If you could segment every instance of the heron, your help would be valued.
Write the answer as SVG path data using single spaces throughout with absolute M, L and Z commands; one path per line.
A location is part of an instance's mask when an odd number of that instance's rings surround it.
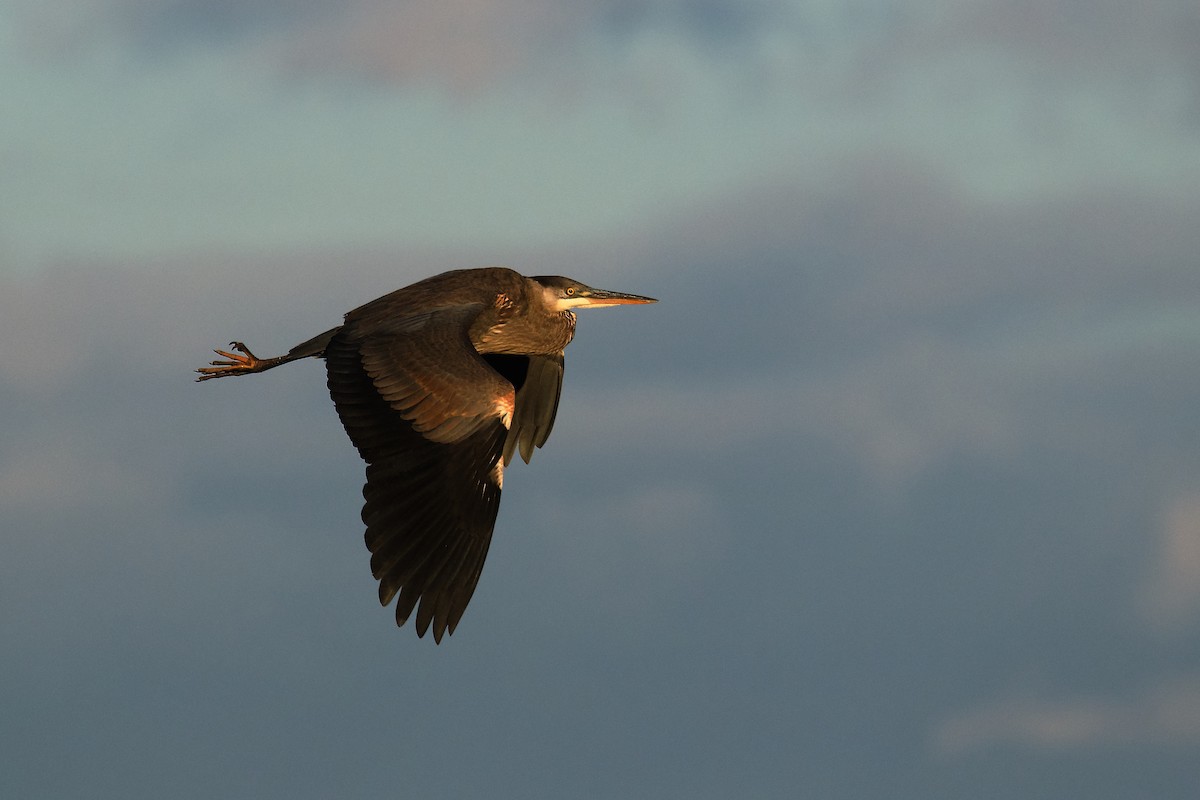
M 505 469 L 517 452 L 526 463 L 551 434 L 560 398 L 565 348 L 575 335 L 575 309 L 657 302 L 654 298 L 596 289 L 562 276 L 527 277 L 503 266 L 445 272 L 402 288 L 348 312 L 343 324 L 295 346 L 283 356 L 260 358 L 239 340 L 213 352 L 220 358 L 197 370 L 199 381 L 258 373 L 304 358 L 325 359 L 328 389 L 345 431 L 366 465 L 362 519 L 381 606 L 395 601 L 395 623 L 402 627 L 416 610 L 414 628 L 420 638 L 432 627 L 435 642 L 454 632 L 477 586 L 496 522 Z

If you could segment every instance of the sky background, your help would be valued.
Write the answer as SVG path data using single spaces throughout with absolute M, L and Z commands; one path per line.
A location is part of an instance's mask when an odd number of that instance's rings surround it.
M 434 798 L 1194 798 L 1200 770 L 1200 7 L 1183 0 L 573 0 L 338 0 L 0 0 L 0 716 L 0 794 L 6 797 L 187 798 L 421 797 Z M 435 647 L 379 609 L 360 533 L 362 466 L 339 425 L 315 360 L 243 381 L 196 385 L 190 372 L 233 337 L 270 356 L 337 324 L 345 310 L 442 269 L 498 264 L 660 298 L 658 306 L 581 313 L 554 435 L 530 465 L 509 469 L 491 556 L 457 634 Z

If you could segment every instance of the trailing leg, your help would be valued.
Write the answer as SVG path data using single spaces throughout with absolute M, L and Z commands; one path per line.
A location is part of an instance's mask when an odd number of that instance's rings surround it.
M 245 375 L 264 371 L 300 357 L 290 355 L 264 359 L 257 358 L 242 342 L 234 341 L 229 344 L 234 352 L 217 349 L 214 353 L 225 358 L 210 362 L 212 366 L 195 369 L 199 376 L 196 380 L 201 381 L 234 375 Z

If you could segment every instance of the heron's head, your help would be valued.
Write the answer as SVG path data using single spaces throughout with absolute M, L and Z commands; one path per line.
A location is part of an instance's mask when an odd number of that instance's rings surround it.
M 578 308 L 604 307 L 627 304 L 642 304 L 658 302 L 654 298 L 596 289 L 571 279 L 559 276 L 536 276 L 531 279 L 542 287 L 544 301 L 547 307 L 555 311 L 563 311 Z

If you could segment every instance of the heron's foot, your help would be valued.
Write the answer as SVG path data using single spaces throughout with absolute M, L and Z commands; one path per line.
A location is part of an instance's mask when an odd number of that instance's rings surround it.
M 234 341 L 229 345 L 233 352 L 218 349 L 213 351 L 224 359 L 211 361 L 211 366 L 195 369 L 199 376 L 196 380 L 201 381 L 233 375 L 249 374 L 261 371 L 267 367 L 267 360 L 257 358 L 242 342 Z

